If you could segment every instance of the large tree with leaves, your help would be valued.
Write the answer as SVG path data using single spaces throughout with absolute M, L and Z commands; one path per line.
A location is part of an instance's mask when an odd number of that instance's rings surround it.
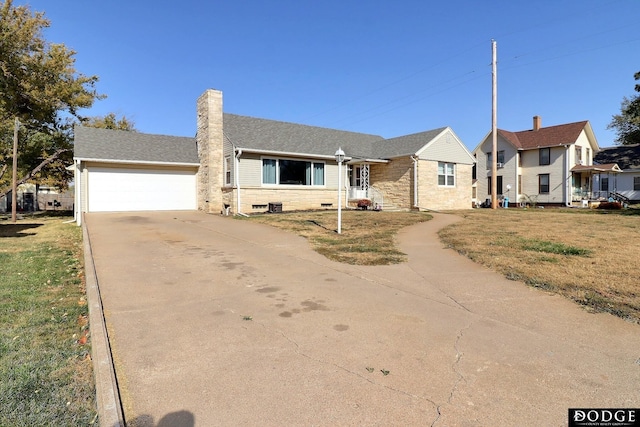
M 12 143 L 15 117 L 20 121 L 18 159 L 20 183 L 36 177 L 39 182 L 64 186 L 70 177 L 64 166 L 71 164 L 72 152 L 72 136 L 73 124 L 83 120 L 78 111 L 92 106 L 94 101 L 103 97 L 95 89 L 98 76 L 86 76 L 75 71 L 75 52 L 62 44 L 49 43 L 43 36 L 43 30 L 51 25 L 42 12 L 33 12 L 26 6 L 14 6 L 12 0 L 0 1 L 0 195 L 6 192 L 10 174 L 2 174 L 12 162 Z
M 640 84 L 636 84 L 635 91 L 639 93 L 634 95 L 630 98 L 624 97 L 621 106 L 621 110 L 620 114 L 614 115 L 607 129 L 615 129 L 617 134 L 616 143 L 623 145 L 640 144 Z M 640 72 L 634 74 L 635 81 L 640 81 Z

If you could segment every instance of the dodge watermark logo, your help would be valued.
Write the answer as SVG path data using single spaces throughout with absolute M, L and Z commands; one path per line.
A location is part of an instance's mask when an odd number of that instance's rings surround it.
M 636 408 L 581 408 L 579 409 L 569 409 L 568 414 L 569 427 L 595 426 L 626 427 L 640 427 L 640 409 Z

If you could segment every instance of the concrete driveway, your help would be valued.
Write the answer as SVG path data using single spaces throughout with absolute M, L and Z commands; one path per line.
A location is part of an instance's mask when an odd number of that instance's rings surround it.
M 400 246 L 409 256 L 409 263 L 394 266 L 360 267 L 335 263 L 311 251 L 304 239 L 258 224 L 194 212 L 88 214 L 86 218 L 127 424 L 162 426 L 407 425 L 426 426 L 566 425 L 568 407 L 640 407 L 640 327 L 606 314 L 589 314 L 574 303 L 501 277 L 444 248 L 435 234 L 458 217 L 437 214 L 431 222 L 409 227 L 399 235 Z

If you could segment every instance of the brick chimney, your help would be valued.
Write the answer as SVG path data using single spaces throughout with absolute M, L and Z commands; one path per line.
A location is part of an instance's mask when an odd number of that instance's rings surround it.
M 533 130 L 536 131 L 540 130 L 541 126 L 541 117 L 536 115 L 537 116 L 533 116 Z
M 223 207 L 222 195 L 223 177 L 223 125 L 222 92 L 217 90 L 209 89 L 203 93 L 197 101 L 197 130 L 196 139 L 200 164 L 198 175 L 198 208 L 208 213 L 219 212 Z

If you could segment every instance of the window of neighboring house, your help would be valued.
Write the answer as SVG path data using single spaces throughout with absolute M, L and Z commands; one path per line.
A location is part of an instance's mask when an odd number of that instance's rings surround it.
M 591 153 L 590 148 L 586 148 L 586 154 L 584 164 L 586 165 L 590 165 L 591 157 Z
M 541 174 L 537 177 L 539 177 L 539 188 L 538 193 L 541 194 L 548 194 L 550 191 L 550 186 L 549 182 L 550 177 L 549 174 Z
M 576 145 L 575 148 L 575 156 L 576 164 L 580 164 L 579 165 L 583 164 L 582 159 L 582 147 Z
M 500 150 L 497 154 L 497 163 L 501 163 L 504 164 L 505 162 L 505 152 L 504 150 Z M 491 169 L 492 167 L 492 152 L 488 152 L 487 155 L 487 169 Z
M 495 194 L 499 195 L 503 194 L 503 178 L 502 176 L 498 176 L 496 177 L 497 183 L 497 193 Z M 488 194 L 491 195 L 492 193 L 492 177 L 488 177 Z
M 539 151 L 539 165 L 549 165 L 550 163 L 550 148 L 541 148 Z
M 231 158 L 230 156 L 226 156 L 224 160 L 224 167 L 225 185 L 231 185 Z
M 264 158 L 262 161 L 262 184 L 268 184 L 291 185 L 324 185 L 325 179 L 324 163 L 283 159 L 270 159 Z
M 438 162 L 438 186 L 455 186 L 455 164 L 451 163 Z
M 639 191 L 640 189 L 640 177 L 634 177 L 634 183 L 633 185 L 634 191 Z
M 517 162 L 519 167 L 522 167 L 522 154 L 521 152 L 517 152 Z
M 609 178 L 607 177 L 601 177 L 600 184 L 600 191 L 608 191 L 609 187 Z

